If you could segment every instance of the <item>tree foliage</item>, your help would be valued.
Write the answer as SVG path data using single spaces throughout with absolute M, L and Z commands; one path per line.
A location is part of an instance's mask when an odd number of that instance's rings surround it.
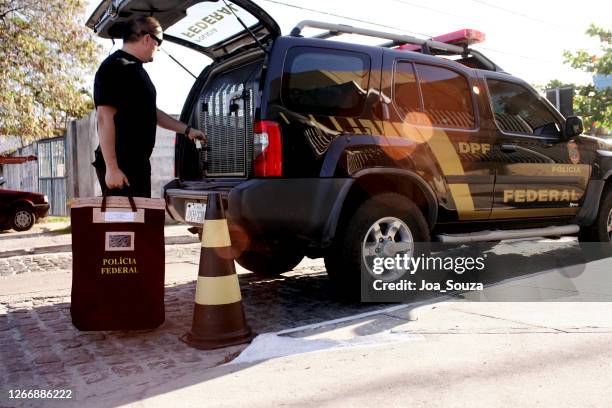
M 89 91 L 91 75 L 98 62 L 99 46 L 94 40 L 93 34 L 84 25 L 82 19 L 86 4 L 81 0 L 0 0 L 0 136 L 18 136 L 24 141 L 54 136 L 63 133 L 68 120 L 81 117 L 93 108 L 92 99 Z
M 575 86 L 576 94 L 574 100 L 574 108 L 577 114 L 583 117 L 586 127 L 592 131 L 596 131 L 605 128 L 608 132 L 612 127 L 612 88 L 598 90 L 592 85 Z M 564 51 L 565 63 L 575 68 L 597 75 L 612 75 L 612 30 L 607 30 L 591 24 L 586 32 L 589 36 L 598 38 L 600 42 L 600 48 L 601 52 L 596 55 L 590 53 L 585 50 L 569 51 Z

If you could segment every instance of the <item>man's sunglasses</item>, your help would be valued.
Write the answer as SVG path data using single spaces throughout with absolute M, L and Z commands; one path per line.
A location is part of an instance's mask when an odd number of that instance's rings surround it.
M 147 34 L 157 42 L 158 47 L 160 47 L 162 45 L 163 39 L 158 38 L 157 36 L 149 32 L 143 31 L 142 34 Z

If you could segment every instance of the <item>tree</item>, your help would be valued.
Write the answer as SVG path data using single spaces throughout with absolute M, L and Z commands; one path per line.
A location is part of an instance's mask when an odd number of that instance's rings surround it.
M 83 0 L 0 0 L 0 136 L 18 136 L 24 141 L 55 136 L 63 133 L 68 120 L 81 117 L 93 108 L 90 87 L 91 75 L 98 62 L 99 45 L 94 41 L 94 36 L 80 19 L 86 10 Z
M 575 86 L 576 90 L 576 94 L 574 100 L 574 108 L 577 114 L 583 117 L 586 127 L 592 131 L 603 128 L 612 129 L 612 88 L 598 90 L 592 85 L 585 86 Z M 589 53 L 585 50 L 579 50 L 574 52 L 564 51 L 565 63 L 573 67 L 593 74 L 612 75 L 612 31 L 601 28 L 591 24 L 586 32 L 590 37 L 598 37 L 601 44 L 601 55 L 594 55 Z

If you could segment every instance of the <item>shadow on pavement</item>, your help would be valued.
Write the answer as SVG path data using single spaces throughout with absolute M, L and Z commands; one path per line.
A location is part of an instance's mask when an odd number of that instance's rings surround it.
M 200 373 L 196 382 L 214 378 L 206 370 L 233 359 L 245 346 L 238 346 L 212 351 L 203 351 L 190 348 L 177 339 L 190 329 L 194 304 L 195 282 L 165 287 L 166 322 L 157 330 L 134 332 L 80 332 L 71 325 L 69 297 L 37 297 L 24 302 L 0 304 L 7 312 L 0 316 L 0 382 L 5 388 L 36 389 L 52 389 L 69 388 L 75 390 L 75 398 L 80 401 L 87 398 L 112 398 L 116 404 L 136 402 L 145 390 L 153 388 L 157 394 L 173 391 L 168 384 L 188 374 Z M 298 269 L 275 278 L 260 278 L 253 274 L 241 274 L 240 279 L 244 308 L 249 324 L 256 333 L 272 332 L 383 309 L 394 305 L 387 303 L 361 303 L 344 300 L 335 295 L 322 266 L 305 269 Z M 525 278 L 552 268 L 560 268 L 568 273 L 568 281 L 581 274 L 584 262 L 602 258 L 589 253 L 585 255 L 575 244 L 551 249 L 541 254 L 494 253 L 495 265 L 507 265 L 479 278 L 489 285 L 511 278 Z M 373 316 L 354 330 L 357 335 L 371 334 L 388 330 L 408 322 L 398 317 L 396 324 L 386 316 Z M 418 295 L 409 301 L 434 301 L 440 293 Z M 240 365 L 213 371 L 219 376 L 248 367 Z

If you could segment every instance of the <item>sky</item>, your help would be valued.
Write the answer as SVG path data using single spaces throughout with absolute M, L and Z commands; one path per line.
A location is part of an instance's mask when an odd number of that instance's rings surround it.
M 308 19 L 350 25 L 426 38 L 466 28 L 476 29 L 485 33 L 487 41 L 474 46 L 506 71 L 535 85 L 543 85 L 554 79 L 581 84 L 591 83 L 591 76 L 563 64 L 563 51 L 583 48 L 596 54 L 598 48 L 598 41 L 584 34 L 590 23 L 610 28 L 612 24 L 612 2 L 599 0 L 570 1 L 566 0 L 548 1 L 526 0 L 501 1 L 497 0 L 430 0 L 426 2 L 415 0 L 311 0 L 307 2 L 296 0 L 253 0 L 277 21 L 285 36 L 300 21 Z M 165 41 L 154 62 L 144 65 L 157 89 L 157 106 L 169 114 L 180 113 L 185 99 L 195 80 L 166 55 L 164 51 L 172 55 L 196 75 L 207 65 L 211 63 L 210 59 L 196 52 Z M 100 40 L 103 47 L 102 59 L 122 45 L 118 40 L 113 48 L 111 40 Z M 90 15 L 99 3 L 95 0 L 89 0 L 86 15 Z M 372 45 L 371 39 L 355 36 L 348 40 Z

